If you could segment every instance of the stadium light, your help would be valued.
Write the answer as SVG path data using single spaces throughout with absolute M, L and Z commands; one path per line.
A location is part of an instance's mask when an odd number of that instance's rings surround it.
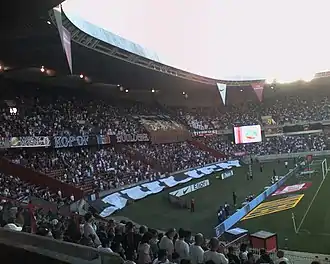
M 41 66 L 40 70 L 43 74 L 45 71 L 45 70 L 44 66 Z

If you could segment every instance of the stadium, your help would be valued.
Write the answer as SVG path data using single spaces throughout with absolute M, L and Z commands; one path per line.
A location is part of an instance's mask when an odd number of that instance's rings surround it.
M 263 29 L 260 20 L 270 18 L 261 11 L 260 18 L 251 18 L 252 24 L 232 22 L 231 26 L 224 21 L 239 17 L 247 23 L 254 13 L 267 7 L 255 0 L 248 4 L 196 3 L 177 4 L 176 9 L 169 2 L 160 5 L 144 0 L 137 4 L 129 1 L 101 1 L 107 17 L 101 26 L 101 12 L 90 8 L 91 0 L 54 0 L 14 1 L 1 9 L 0 91 L 1 102 L 0 169 L 0 255 L 9 263 L 45 261 L 56 263 L 135 263 L 139 264 L 162 263 L 221 264 L 288 263 L 329 263 L 330 210 L 327 206 L 330 184 L 328 176 L 330 116 L 327 39 L 319 39 L 320 46 L 312 52 L 306 51 L 311 44 L 301 38 L 296 44 L 291 37 L 293 29 L 316 38 L 315 28 L 326 14 L 326 3 L 296 3 L 289 11 L 283 10 L 283 4 L 270 4 L 274 12 L 280 12 L 288 33 L 276 32 L 290 38 L 286 42 L 273 36 L 267 45 L 255 45 L 255 34 Z M 290 24 L 294 12 L 296 21 L 313 13 L 313 22 L 300 22 L 304 32 Z M 235 32 L 222 38 L 211 39 L 215 31 Z M 277 49 L 277 53 L 265 60 L 266 52 Z M 291 48 L 286 62 L 283 58 L 286 48 Z M 243 37 L 234 38 L 240 27 Z M 250 26 L 255 28 L 247 35 L 243 34 Z M 301 5 L 298 18 L 295 5 Z M 183 17 L 183 10 L 190 14 L 190 18 Z M 172 38 L 164 33 L 174 30 Z M 239 59 L 229 52 L 232 47 Z M 173 21 L 166 21 L 170 11 Z M 187 38 L 191 33 L 195 40 Z

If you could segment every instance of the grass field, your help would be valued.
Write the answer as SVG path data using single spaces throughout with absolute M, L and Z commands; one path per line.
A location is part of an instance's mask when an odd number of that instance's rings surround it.
M 174 187 L 156 195 L 150 196 L 146 198 L 128 206 L 116 214 L 129 218 L 135 222 L 162 230 L 165 230 L 171 227 L 182 227 L 189 229 L 193 232 L 201 232 L 208 237 L 214 236 L 214 226 L 217 225 L 217 211 L 220 205 L 223 205 L 226 201 L 232 205 L 232 192 L 235 191 L 238 197 L 238 204 L 242 203 L 246 196 L 252 193 L 256 195 L 262 192 L 265 186 L 269 186 L 274 167 L 278 175 L 284 175 L 288 172 L 283 163 L 271 162 L 264 164 L 264 168 L 261 174 L 258 163 L 253 165 L 253 170 L 254 178 L 251 182 L 246 180 L 247 165 L 240 168 L 234 168 L 234 176 L 224 180 L 216 179 L 215 175 L 207 176 L 210 181 L 210 186 L 187 195 L 187 199 L 194 198 L 196 202 L 196 211 L 193 213 L 186 209 L 180 209 L 169 203 L 167 198 L 169 192 L 176 190 L 186 185 L 201 181 L 201 179 L 195 180 L 183 185 Z M 278 233 L 279 247 L 295 250 L 319 253 L 330 253 L 330 243 L 328 243 L 330 236 L 330 194 L 328 190 L 330 189 L 330 176 L 322 183 L 322 188 L 319 187 L 322 181 L 322 176 L 320 172 L 318 175 L 305 181 L 312 181 L 312 185 L 308 189 L 303 191 L 304 196 L 298 204 L 292 209 L 250 219 L 239 222 L 237 226 L 247 229 L 252 233 L 256 231 L 263 230 Z M 292 176 L 285 184 L 289 185 L 298 183 L 302 180 Z M 294 213 L 297 227 L 299 227 L 299 233 L 296 234 L 293 227 L 292 213 Z M 267 201 L 283 198 L 283 195 L 269 198 Z M 316 168 L 321 172 L 321 164 Z M 291 161 L 288 168 L 293 167 Z

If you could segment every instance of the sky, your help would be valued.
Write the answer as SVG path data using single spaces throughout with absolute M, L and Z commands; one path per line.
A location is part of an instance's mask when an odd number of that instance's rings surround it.
M 279 82 L 288 82 L 300 79 L 305 80 L 310 80 L 316 72 L 323 71 L 330 69 L 330 35 L 328 28 L 330 24 L 330 0 L 324 0 L 162 0 L 67 0 L 63 4 L 64 11 L 79 16 L 89 22 L 156 52 L 165 64 L 208 77 L 219 79 L 265 78 L 269 80 L 275 79 Z

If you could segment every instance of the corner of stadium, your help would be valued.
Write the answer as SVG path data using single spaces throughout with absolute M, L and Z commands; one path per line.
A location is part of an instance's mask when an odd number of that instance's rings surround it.
M 68 18 L 60 6 L 63 0 L 15 1 L 1 8 L 0 25 L 0 94 L 1 98 L 0 163 L 0 243 L 3 248 L 0 255 L 12 263 L 46 261 L 57 263 L 97 262 L 102 263 L 123 263 L 127 259 L 140 264 L 140 247 L 146 236 L 152 234 L 155 242 L 159 233 L 169 237 L 179 260 L 168 256 L 171 261 L 188 260 L 195 264 L 190 255 L 185 258 L 180 255 L 176 246 L 176 239 L 185 240 L 190 249 L 194 246 L 194 235 L 202 233 L 204 237 L 203 251 L 208 252 L 210 239 L 218 242 L 216 251 L 227 259 L 231 249 L 238 257 L 243 244 L 260 260 L 266 254 L 273 262 L 279 261 L 278 252 L 283 252 L 291 263 L 329 263 L 330 210 L 326 205 L 329 195 L 330 180 L 328 180 L 330 108 L 327 100 L 330 72 L 316 73 L 313 80 L 308 82 L 300 80 L 292 83 L 266 83 L 265 79 L 232 81 L 211 79 L 168 66 L 107 42 L 83 31 Z M 133 233 L 133 247 L 126 239 Z M 69 37 L 70 46 L 65 46 L 65 33 Z M 181 239 L 171 237 L 177 229 Z M 157 255 L 148 254 L 152 264 Z M 78 232 L 74 240 L 69 230 Z M 156 243 L 157 251 L 163 248 Z

